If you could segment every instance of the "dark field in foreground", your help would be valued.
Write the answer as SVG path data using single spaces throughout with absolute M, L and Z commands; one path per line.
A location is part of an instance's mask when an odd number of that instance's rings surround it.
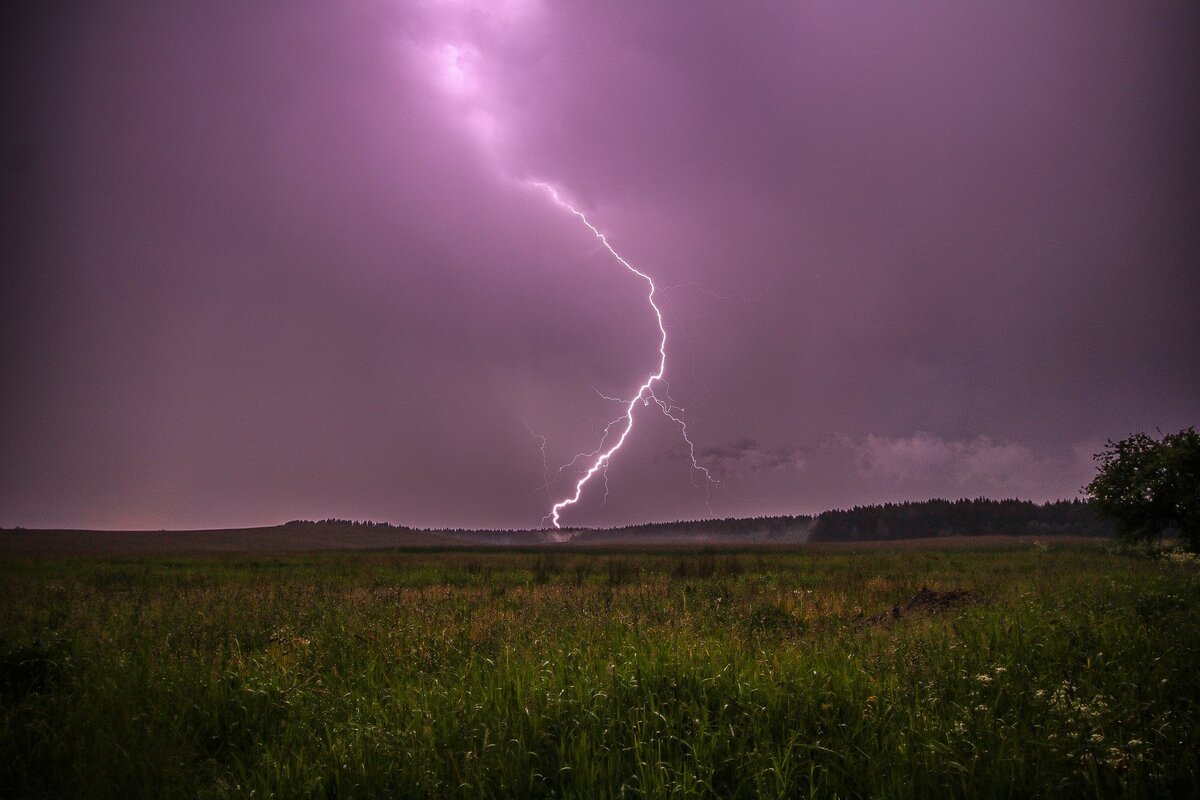
M 1194 561 L 1112 555 L 1097 544 L 1024 543 L 953 548 L 830 548 L 766 552 L 423 551 L 309 555 L 5 559 L 0 572 L 0 795 L 24 797 L 462 797 L 556 796 L 869 797 L 1195 797 L 1200 774 L 1200 575 Z

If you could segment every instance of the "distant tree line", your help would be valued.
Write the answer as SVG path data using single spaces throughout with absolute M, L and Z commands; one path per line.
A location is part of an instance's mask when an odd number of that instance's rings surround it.
M 610 529 L 564 529 L 564 533 L 576 533 L 579 542 L 625 536 L 684 535 L 735 537 L 784 540 L 797 533 L 808 532 L 809 542 L 850 542 L 957 536 L 1007 535 L 1012 536 L 1043 536 L 1066 535 L 1106 537 L 1114 534 L 1114 523 L 1102 517 L 1093 501 L 1067 500 L 1041 504 L 1013 499 L 997 500 L 979 498 L 953 500 L 937 499 L 830 510 L 817 515 L 746 517 L 642 524 Z M 408 531 L 413 528 L 385 522 L 328 518 L 316 521 L 299 519 L 290 521 L 287 526 L 323 525 Z M 537 533 L 532 531 L 437 529 L 438 533 L 460 533 L 476 539 Z
M 291 527 L 321 525 L 331 525 L 363 528 L 384 529 L 407 531 L 412 529 L 405 526 L 397 525 L 387 522 L 379 522 L 371 520 L 354 520 L 335 518 L 325 518 L 327 519 L 315 520 L 297 519 L 286 522 L 285 526 Z
M 1101 518 L 1093 504 L 1082 500 L 1064 500 L 1041 504 L 1013 499 L 997 500 L 977 498 L 951 501 L 943 499 L 855 507 L 843 510 L 829 510 L 818 515 L 810 540 L 828 542 L 893 540 L 915 538 L 994 535 L 1037 536 L 1069 535 L 1105 537 L 1113 534 L 1113 523 Z

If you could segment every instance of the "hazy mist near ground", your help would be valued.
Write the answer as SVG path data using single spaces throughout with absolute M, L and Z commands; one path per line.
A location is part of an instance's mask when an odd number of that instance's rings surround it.
M 243 529 L 174 531 L 0 530 L 0 551 L 13 555 L 201 553 L 277 553 L 349 550 L 560 547 L 569 548 L 693 549 L 784 548 L 807 544 L 866 543 L 925 539 L 946 544 L 983 540 L 1050 538 L 1111 537 L 1113 528 L 1082 502 L 1063 502 L 1038 505 L 1026 501 L 956 500 L 936 500 L 828 511 L 816 516 L 713 519 L 598 529 L 476 530 L 416 530 L 384 523 L 330 519 L 318 521 L 295 520 L 279 526 Z

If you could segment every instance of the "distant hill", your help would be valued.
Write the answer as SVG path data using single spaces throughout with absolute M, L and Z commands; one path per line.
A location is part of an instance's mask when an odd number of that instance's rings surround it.
M 266 553 L 403 548 L 438 548 L 462 546 L 466 543 L 451 536 L 378 523 L 365 524 L 336 520 L 318 522 L 297 521 L 279 526 L 255 528 L 171 531 L 26 530 L 19 529 L 0 530 L 0 553 L 12 555 L 68 554 L 91 555 L 142 555 L 204 553 Z

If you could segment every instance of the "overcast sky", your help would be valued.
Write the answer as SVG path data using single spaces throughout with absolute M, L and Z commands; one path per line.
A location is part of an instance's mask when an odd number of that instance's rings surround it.
M 850 504 L 933 497 L 1075 498 L 1106 438 L 1200 424 L 1200 25 L 1197 3 L 1004 2 L 781 3 L 283 2 L 123 0 L 87 3 L 19 2 L 5 22 L 0 305 L 0 525 L 158 528 L 268 524 L 299 517 L 371 518 L 415 525 L 533 527 L 574 485 L 570 470 L 545 488 L 540 436 L 550 469 L 596 447 L 621 404 L 656 367 L 658 335 L 644 289 L 576 220 L 526 181 L 547 180 L 590 218 L 623 257 L 655 279 L 667 329 L 670 394 L 685 410 L 698 461 L 722 482 L 707 493 L 676 427 L 652 407 L 637 409 L 632 433 L 601 481 L 590 482 L 564 524 L 597 525 L 697 517 L 813 512 Z

